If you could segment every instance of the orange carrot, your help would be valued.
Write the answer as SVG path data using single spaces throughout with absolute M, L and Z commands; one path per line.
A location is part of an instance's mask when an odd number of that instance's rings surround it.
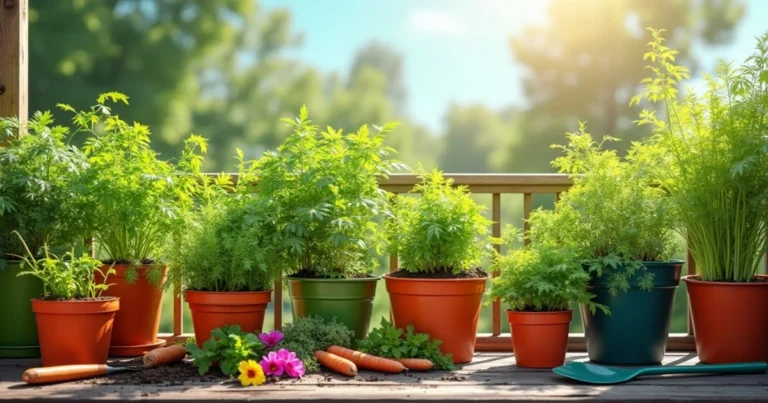
M 184 346 L 180 345 L 173 345 L 161 348 L 150 351 L 145 354 L 143 358 L 144 368 L 152 368 L 161 365 L 173 363 L 182 361 L 186 355 L 186 350 Z
M 394 360 L 384 358 L 367 354 L 339 346 L 333 345 L 326 350 L 331 353 L 347 359 L 351 361 L 356 365 L 361 368 L 382 372 L 393 373 L 399 373 L 406 369 L 401 363 Z
M 314 351 L 314 356 L 320 364 L 333 371 L 348 376 L 353 377 L 357 375 L 357 368 L 354 363 L 346 359 L 333 354 L 320 350 Z
M 397 361 L 404 365 L 407 369 L 411 370 L 420 371 L 427 371 L 433 368 L 434 364 L 429 360 L 426 359 L 410 358 L 395 359 Z

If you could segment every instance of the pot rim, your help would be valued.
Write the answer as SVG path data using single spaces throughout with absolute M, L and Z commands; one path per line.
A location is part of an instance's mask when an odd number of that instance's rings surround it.
M 99 299 L 87 299 L 89 300 L 81 299 L 59 300 L 44 299 L 37 297 L 30 300 L 45 303 L 53 302 L 54 303 L 99 303 L 110 302 L 121 299 L 119 297 L 113 296 L 104 296 Z
M 535 311 L 518 311 L 510 309 L 506 309 L 506 313 L 523 314 L 549 315 L 562 314 L 571 312 L 572 314 L 573 310 L 572 309 L 568 309 L 559 311 L 545 311 L 541 312 Z
M 756 282 L 742 282 L 720 281 L 709 281 L 701 280 L 701 275 L 695 274 L 697 275 L 687 275 L 682 277 L 682 281 L 686 282 L 686 285 L 690 284 L 694 284 L 712 286 L 720 286 L 743 287 L 768 287 L 768 281 Z M 759 278 L 768 279 L 768 274 L 755 274 L 754 277 Z
M 415 278 L 397 277 L 393 277 L 388 274 L 381 276 L 386 280 L 398 281 L 413 282 L 472 282 L 481 281 L 485 282 L 492 277 L 490 275 L 480 278 Z
M 681 259 L 669 259 L 671 260 L 657 261 L 642 261 L 643 265 L 648 266 L 668 266 L 681 265 L 686 263 L 685 260 Z
M 308 282 L 366 282 L 378 281 L 383 277 L 380 275 L 376 276 L 361 278 L 308 278 L 288 276 L 284 277 L 285 280 L 299 281 Z
M 120 297 L 107 296 L 99 300 L 45 300 L 37 298 L 32 298 L 32 312 L 37 313 L 68 314 L 94 314 L 108 312 L 115 312 L 119 310 L 119 305 Z M 85 311 L 76 311 L 80 308 L 85 308 Z M 72 308 L 77 309 L 74 311 L 68 311 Z M 98 309 L 99 304 L 104 308 Z
M 258 291 L 240 291 L 236 292 L 224 291 L 210 291 L 188 290 L 184 289 L 183 292 L 186 293 L 210 294 L 221 295 L 236 295 L 257 294 L 272 293 L 273 291 L 272 289 L 268 290 Z

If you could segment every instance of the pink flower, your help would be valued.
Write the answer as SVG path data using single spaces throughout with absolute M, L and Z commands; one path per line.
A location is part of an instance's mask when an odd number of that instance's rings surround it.
M 282 358 L 278 357 L 278 354 L 274 352 L 269 352 L 267 356 L 263 356 L 260 364 L 264 371 L 265 375 L 278 377 L 282 376 L 286 369 L 286 360 Z
M 274 330 L 268 333 L 260 333 L 259 338 L 266 348 L 271 348 L 275 346 L 283 340 L 284 336 L 280 331 Z
M 283 360 L 284 364 L 285 371 L 287 375 L 293 378 L 301 378 L 305 373 L 305 369 L 301 360 L 296 357 L 296 354 L 285 349 L 280 349 L 277 353 L 277 357 Z

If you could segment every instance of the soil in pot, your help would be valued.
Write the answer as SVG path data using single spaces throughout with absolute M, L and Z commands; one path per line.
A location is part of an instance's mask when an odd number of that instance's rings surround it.
M 31 275 L 16 277 L 20 270 L 20 261 L 6 261 L 7 265 L 4 270 L 0 271 L 0 328 L 14 331 L 0 331 L 0 358 L 13 358 L 36 357 L 40 355 L 35 317 L 31 309 L 31 304 L 30 300 L 39 296 L 43 293 L 43 283 L 37 278 Z
M 214 329 L 224 326 L 239 325 L 244 332 L 261 332 L 265 314 L 268 304 L 271 300 L 272 291 L 248 292 L 216 292 L 187 290 L 183 296 L 189 305 L 191 312 L 196 342 L 200 348 L 211 337 L 211 333 Z
M 100 297 L 100 298 L 76 300 L 54 300 L 32 299 L 32 309 L 36 317 L 43 366 L 50 366 L 80 364 L 105 364 L 107 360 L 115 315 L 120 306 L 119 298 L 111 297 Z
M 362 340 L 367 336 L 372 312 L 373 302 L 379 277 L 373 277 L 342 279 L 302 278 L 291 276 L 286 279 L 291 300 L 293 317 L 298 318 L 313 315 L 319 316 L 329 321 L 334 319 L 354 331 L 357 340 Z
M 605 305 L 610 309 L 610 316 L 597 310 L 593 315 L 582 303 L 581 312 L 584 324 L 587 349 L 590 360 L 598 363 L 610 365 L 658 365 L 663 358 L 666 348 L 675 293 L 679 282 L 683 261 L 644 262 L 648 271 L 654 274 L 654 287 L 650 292 L 637 288 L 639 274 L 630 279 L 631 289 L 612 296 L 607 286 L 608 279 L 605 274 L 600 278 L 593 278 L 588 288 L 589 292 L 595 294 L 594 302 Z
M 488 277 L 482 270 L 478 269 L 466 274 L 473 277 L 457 278 L 426 278 L 422 276 L 415 278 L 401 270 L 389 274 L 384 276 L 391 303 L 394 322 L 396 327 L 405 329 L 408 325 L 413 325 L 416 332 L 429 334 L 432 339 L 442 340 L 440 347 L 443 352 L 452 355 L 454 363 L 466 363 L 472 360 L 475 346 L 477 325 L 481 310 L 482 299 Z M 476 277 L 481 272 L 484 276 Z
M 768 361 L 768 297 L 768 275 L 757 275 L 754 282 L 746 283 L 716 282 L 702 281 L 699 276 L 687 276 L 683 278 L 686 284 L 698 355 L 701 362 L 712 364 L 760 361 Z
M 568 340 L 569 327 L 572 317 L 572 311 L 540 312 L 525 312 L 506 310 L 511 329 L 514 354 L 517 366 L 529 368 L 553 368 L 564 364 Z
M 152 262 L 145 262 L 142 266 L 135 268 L 138 274 L 136 282 L 127 282 L 126 273 L 130 268 L 130 264 L 106 264 L 104 271 L 111 266 L 117 273 L 108 276 L 108 283 L 113 285 L 101 295 L 120 298 L 120 309 L 115 316 L 113 336 L 110 349 L 110 356 L 119 357 L 130 357 L 141 356 L 144 352 L 163 345 L 165 341 L 157 339 L 162 305 L 162 285 L 166 280 L 167 266 L 161 266 L 162 275 L 160 284 L 152 284 L 147 277 L 146 273 L 151 267 Z M 99 282 L 104 281 L 97 278 Z

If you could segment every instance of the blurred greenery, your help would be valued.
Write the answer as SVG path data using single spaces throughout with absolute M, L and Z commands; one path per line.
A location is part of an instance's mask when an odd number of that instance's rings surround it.
M 165 159 L 175 157 L 183 138 L 192 132 L 210 139 L 209 171 L 232 170 L 234 147 L 239 145 L 251 159 L 280 144 L 288 132 L 278 118 L 294 116 L 302 104 L 309 105 L 315 121 L 352 131 L 364 123 L 403 122 L 390 139 L 403 161 L 413 166 L 419 161 L 428 169 L 439 165 L 447 172 L 552 172 L 549 162 L 556 154 L 548 145 L 563 142 L 565 131 L 575 129 L 577 120 L 587 120 L 596 135 L 609 133 L 628 141 L 646 134 L 630 124 L 638 112 L 627 107 L 628 99 L 645 73 L 641 71 L 646 25 L 668 30 L 671 44 L 682 51 L 679 62 L 694 68 L 698 65 L 693 46 L 728 43 L 746 8 L 740 0 L 671 0 L 663 2 L 640 0 L 550 0 L 545 23 L 525 27 L 508 41 L 513 61 L 524 67 L 525 106 L 496 110 L 482 104 L 453 104 L 445 111 L 443 132 L 435 133 L 410 119 L 403 65 L 408 62 L 396 48 L 374 41 L 357 50 L 347 74 L 325 73 L 283 51 L 301 46 L 303 36 L 312 34 L 294 26 L 290 8 L 265 9 L 257 0 L 60 0 L 30 2 L 29 20 L 30 111 L 50 109 L 58 102 L 86 108 L 95 94 L 116 89 L 132 97 L 129 118 L 149 125 L 154 133 L 153 144 Z M 502 223 L 522 224 L 522 195 L 503 196 Z M 682 286 L 676 301 L 673 331 L 685 331 L 684 302 Z M 372 324 L 379 323 L 378 316 L 388 316 L 386 292 L 381 281 Z M 171 330 L 171 298 L 165 298 L 162 331 Z M 534 196 L 534 205 L 552 206 L 553 195 Z M 484 311 L 479 331 L 490 332 L 490 309 Z M 285 321 L 290 320 L 290 304 L 284 296 Z M 185 306 L 187 330 L 191 332 L 191 322 Z M 488 204 L 491 197 L 479 194 L 478 199 Z M 573 328 L 580 328 L 576 314 Z M 264 327 L 271 328 L 271 315 Z M 382 272 L 388 266 L 382 257 Z

